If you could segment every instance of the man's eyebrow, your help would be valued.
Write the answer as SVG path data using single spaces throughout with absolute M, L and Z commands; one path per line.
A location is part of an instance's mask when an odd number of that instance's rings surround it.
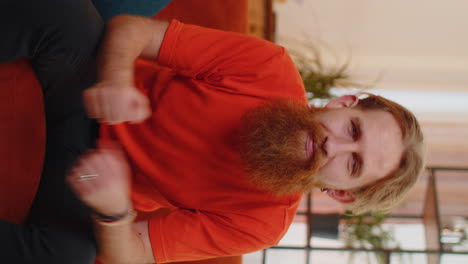
M 359 117 L 355 117 L 354 119 L 353 117 L 353 120 L 357 129 L 358 133 L 357 140 L 360 140 L 362 136 L 363 131 L 362 130 L 361 119 Z
M 353 176 L 357 178 L 361 177 L 363 169 L 362 169 L 364 165 L 364 161 L 362 156 L 361 153 L 356 153 L 356 157 L 358 165 L 357 171 L 355 172 Z M 359 117 L 355 117 L 354 120 L 358 133 L 357 139 L 359 142 L 362 138 L 363 131 L 362 128 L 362 123 L 360 118 Z

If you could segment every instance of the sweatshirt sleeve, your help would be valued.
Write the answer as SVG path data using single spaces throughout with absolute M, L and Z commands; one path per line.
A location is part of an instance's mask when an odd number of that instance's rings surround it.
M 264 93 L 270 97 L 276 93 L 280 96 L 284 95 L 286 90 L 292 97 L 304 100 L 305 94 L 301 78 L 294 64 L 284 48 L 268 41 L 238 33 L 222 31 L 193 25 L 184 24 L 174 19 L 167 30 L 157 59 L 159 64 L 173 69 L 178 75 L 204 82 L 216 89 L 230 90 L 228 92 L 255 94 L 262 98 Z
M 196 210 L 178 209 L 165 216 L 154 217 L 149 220 L 149 231 L 153 252 L 158 263 L 185 261 L 192 261 L 216 257 L 240 255 L 270 247 L 277 244 L 286 232 L 294 217 L 299 202 L 295 202 L 293 205 L 284 207 L 258 208 L 251 211 L 247 210 L 246 214 L 219 213 L 207 212 Z

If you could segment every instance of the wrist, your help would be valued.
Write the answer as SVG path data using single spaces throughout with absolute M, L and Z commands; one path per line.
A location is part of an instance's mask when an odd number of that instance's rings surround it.
M 123 200 L 117 199 L 113 199 L 114 203 L 111 205 L 113 206 L 102 204 L 99 206 L 94 207 L 90 207 L 91 213 L 96 216 L 104 219 L 107 218 L 117 218 L 120 216 L 124 216 L 133 209 L 133 205 L 132 201 L 127 198 L 127 199 Z
M 129 209 L 124 212 L 124 213 L 113 215 L 106 215 L 96 212 L 92 212 L 92 216 L 96 223 L 109 226 L 118 225 L 126 223 L 132 223 L 135 218 L 137 214 L 134 210 L 129 208 Z
M 93 216 L 101 220 L 106 221 L 116 221 L 121 219 L 127 216 L 131 210 L 132 209 L 127 209 L 127 210 L 120 212 L 122 213 L 114 214 L 103 214 L 96 211 L 94 211 L 92 212 Z
M 122 74 L 120 75 L 106 75 L 100 76 L 99 80 L 99 84 L 101 84 L 103 88 L 104 87 L 109 88 L 133 88 L 134 86 L 134 81 L 133 76 L 126 76 L 126 74 Z
M 124 84 L 128 84 L 133 83 L 134 75 L 134 58 L 122 58 L 125 56 L 121 55 L 121 60 L 117 61 L 110 60 L 105 58 L 107 56 L 101 56 L 98 68 L 99 68 L 98 75 L 99 82 L 119 83 Z

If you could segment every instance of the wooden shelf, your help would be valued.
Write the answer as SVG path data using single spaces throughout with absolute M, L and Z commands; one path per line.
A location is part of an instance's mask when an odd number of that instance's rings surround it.
M 273 10 L 273 0 L 248 0 L 248 31 L 250 35 L 269 40 L 274 42 L 275 36 L 275 16 Z

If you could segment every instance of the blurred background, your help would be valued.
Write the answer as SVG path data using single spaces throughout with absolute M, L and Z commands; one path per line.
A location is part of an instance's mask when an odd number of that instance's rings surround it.
M 390 215 L 371 215 L 347 218 L 339 205 L 318 191 L 305 196 L 293 225 L 277 247 L 243 256 L 243 264 L 269 264 L 348 263 L 449 264 L 468 263 L 468 15 L 468 1 L 462 0 L 441 1 L 437 0 L 392 0 L 249 0 L 249 33 L 275 42 L 286 47 L 291 53 L 304 79 L 312 104 L 322 105 L 331 98 L 340 94 L 365 90 L 395 100 L 416 113 L 422 125 L 428 144 L 428 156 L 427 169 L 417 185 L 404 202 L 392 211 Z

